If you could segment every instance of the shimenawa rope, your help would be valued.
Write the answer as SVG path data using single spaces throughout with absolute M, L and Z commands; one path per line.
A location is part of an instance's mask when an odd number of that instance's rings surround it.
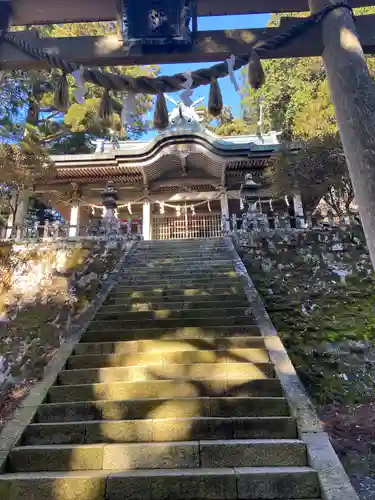
M 183 89 L 182 85 L 186 80 L 186 76 L 180 72 L 172 76 L 159 76 L 154 78 L 145 76 L 133 77 L 126 75 L 119 75 L 94 69 L 85 69 L 83 75 L 85 80 L 102 87 L 107 90 L 122 91 L 128 91 L 136 93 L 155 94 L 175 92 Z M 336 9 L 343 8 L 348 9 L 354 17 L 352 8 L 345 1 L 327 6 L 318 12 L 299 22 L 286 31 L 258 44 L 253 45 L 249 53 L 235 57 L 234 71 L 248 64 L 254 51 L 260 58 L 269 51 L 275 51 L 293 40 L 320 22 L 331 12 Z M 65 74 L 70 73 L 79 69 L 79 65 L 64 60 L 59 57 L 32 46 L 30 42 L 3 30 L 0 34 L 0 41 L 5 40 L 36 59 L 44 61 L 51 67 L 61 69 Z M 191 88 L 196 88 L 202 85 L 211 84 L 212 80 L 228 76 L 228 65 L 225 61 L 207 68 L 197 70 L 191 73 L 193 84 Z

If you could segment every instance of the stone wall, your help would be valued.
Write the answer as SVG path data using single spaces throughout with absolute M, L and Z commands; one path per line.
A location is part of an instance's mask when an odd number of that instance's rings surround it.
M 0 288 L 0 421 L 9 418 L 18 401 L 24 397 L 33 383 L 42 377 L 46 365 L 54 356 L 59 348 L 66 340 L 71 325 L 76 323 L 100 290 L 102 285 L 122 254 L 124 242 L 118 241 L 88 241 L 82 240 L 19 244 L 4 243 L 1 247 L 0 267 L 1 271 Z
M 273 322 L 278 330 L 303 381 L 317 402 L 323 404 L 334 401 L 343 402 L 361 400 L 371 393 L 375 379 L 373 343 L 375 339 L 374 298 L 374 277 L 362 230 L 358 225 L 329 231 L 318 230 L 253 233 L 251 238 L 243 235 L 237 239 L 237 248 L 262 297 Z

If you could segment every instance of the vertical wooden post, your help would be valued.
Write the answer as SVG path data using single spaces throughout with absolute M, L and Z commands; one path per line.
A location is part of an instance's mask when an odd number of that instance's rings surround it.
M 143 203 L 143 215 L 142 219 L 143 233 L 143 239 L 146 240 L 150 240 L 151 238 L 151 211 L 150 200 L 145 200 Z
M 79 232 L 80 212 L 79 202 L 77 200 L 72 203 L 72 204 L 70 212 L 69 231 L 69 237 L 75 237 L 79 236 Z
M 322 33 L 324 48 L 322 55 L 325 67 L 332 100 L 335 107 L 336 115 L 341 138 L 348 165 L 349 171 L 361 217 L 363 227 L 373 266 L 375 269 L 375 85 L 369 73 L 362 48 L 357 35 L 354 22 L 349 10 L 345 8 L 339 8 L 328 14 L 322 22 Z M 328 5 L 338 3 L 338 0 L 309 0 L 310 11 L 314 13 Z
M 226 233 L 230 232 L 229 206 L 228 201 L 228 195 L 225 188 L 223 188 L 223 190 L 220 196 L 221 212 L 222 219 L 224 224 L 224 228 L 223 228 Z

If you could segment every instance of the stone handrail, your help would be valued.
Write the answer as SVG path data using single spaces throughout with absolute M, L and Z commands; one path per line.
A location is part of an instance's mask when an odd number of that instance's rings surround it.
M 3 227 L 0 231 L 0 240 L 36 240 L 34 241 L 45 240 L 74 239 L 106 239 L 111 236 L 115 236 L 120 238 L 137 240 L 141 238 L 142 232 L 142 227 L 140 223 L 134 224 L 130 227 L 120 222 L 118 227 L 110 228 L 92 224 L 85 226 L 81 225 L 77 226 L 72 226 L 68 223 L 56 222 L 49 223 L 47 220 L 44 225 L 37 223 L 30 225 L 26 225 L 22 227 Z
M 317 229 L 326 230 L 348 227 L 354 225 L 360 225 L 359 217 L 355 214 L 349 214 L 338 216 L 316 217 L 309 214 L 305 216 L 290 216 L 289 214 L 267 213 L 248 213 L 241 216 L 234 214 L 230 218 L 226 220 L 232 234 L 239 232 L 246 233 L 270 231 L 281 231 Z

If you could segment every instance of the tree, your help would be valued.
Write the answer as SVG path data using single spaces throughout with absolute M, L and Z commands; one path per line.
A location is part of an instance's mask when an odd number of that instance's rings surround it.
M 300 193 L 306 210 L 312 212 L 322 198 L 336 215 L 350 212 L 350 206 L 354 198 L 354 192 L 349 177 L 345 157 L 338 136 L 336 139 L 324 137 L 302 141 L 295 145 L 298 149 L 291 151 L 286 146 L 275 163 L 266 173 L 266 179 L 276 197 L 283 197 L 285 193 L 292 194 Z
M 120 139 L 135 138 L 147 132 L 149 126 L 147 115 L 152 105 L 153 97 L 140 94 L 136 97 L 136 116 L 131 126 L 124 127 L 121 123 L 120 116 L 122 105 L 123 94 L 119 92 L 112 92 L 114 114 L 111 124 L 101 122 L 98 116 L 98 109 L 103 90 L 95 85 L 87 84 L 86 98 L 84 104 L 77 104 L 73 95 L 74 78 L 69 75 L 71 105 L 65 113 L 54 108 L 54 94 L 61 72 L 53 71 L 32 71 L 25 73 L 18 71 L 0 73 L 0 142 L 4 143 L 0 148 L 0 177 L 1 181 L 0 202 L 3 222 L 10 213 L 14 221 L 17 213 L 19 196 L 24 189 L 31 189 L 36 180 L 51 174 L 52 170 L 48 160 L 48 153 L 75 153 L 90 152 L 92 148 L 91 140 L 115 135 Z M 116 28 L 114 23 L 82 23 L 78 24 L 42 26 L 37 28 L 41 35 L 57 37 L 85 35 L 101 35 L 113 33 Z M 159 70 L 156 66 L 144 66 L 140 67 L 127 67 L 105 68 L 118 74 L 137 76 L 155 76 Z
M 0 192 L 0 210 L 3 215 L 2 218 L 4 224 L 5 217 L 10 215 L 13 222 L 13 229 L 19 207 L 19 202 L 23 193 L 32 190 L 36 182 L 48 178 L 53 175 L 54 170 L 48 155 L 44 149 L 33 141 L 30 137 L 26 137 L 17 144 L 0 144 L 0 177 L 1 181 Z
M 256 92 L 250 89 L 244 76 L 242 107 L 245 114 L 256 106 L 261 96 L 265 97 L 265 110 L 264 117 L 265 127 L 281 130 L 287 150 L 289 144 L 297 141 L 301 149 L 299 153 L 288 159 L 284 152 L 274 166 L 268 177 L 275 195 L 283 195 L 287 192 L 298 190 L 303 194 L 304 202 L 312 210 L 322 197 L 338 215 L 344 206 L 348 209 L 353 198 L 353 192 L 338 132 L 334 108 L 330 98 L 328 86 L 321 58 L 296 59 L 269 60 L 263 62 L 266 78 L 265 86 Z M 273 14 L 268 26 L 278 26 L 282 18 L 291 14 Z M 357 13 L 364 14 L 375 13 L 375 6 L 357 9 Z M 369 57 L 367 61 L 371 72 L 375 75 L 375 59 Z M 293 13 L 293 16 L 306 17 L 307 13 Z
M 241 118 L 234 118 L 231 106 L 224 106 L 221 115 L 217 118 L 215 118 L 210 115 L 206 106 L 202 105 L 197 107 L 198 112 L 202 118 L 202 124 L 209 130 L 220 136 L 234 136 L 256 133 L 256 123 L 249 120 L 246 121 Z
M 26 74 L 19 72 L 5 73 L 0 78 L 1 87 L 0 94 L 0 135 L 7 140 L 18 141 L 23 134 L 19 130 L 29 111 L 36 111 L 33 123 L 29 130 L 48 151 L 70 153 L 87 152 L 92 149 L 91 140 L 100 137 L 105 137 L 110 134 L 108 124 L 102 123 L 97 114 L 103 89 L 91 84 L 86 84 L 87 92 L 84 104 L 77 104 L 72 94 L 74 82 L 74 78 L 69 75 L 71 105 L 65 114 L 54 108 L 54 91 L 61 73 L 54 70 L 50 72 L 44 71 L 33 71 Z M 152 106 L 153 96 L 137 95 L 136 117 L 133 124 L 125 128 L 121 123 L 120 117 L 123 96 L 122 92 L 112 92 L 115 113 L 110 126 L 119 138 L 124 139 L 136 137 L 148 131 L 149 124 L 146 115 Z M 115 24 L 101 22 L 43 26 L 37 28 L 43 36 L 61 37 L 85 35 L 102 35 L 113 33 L 116 29 Z M 118 74 L 125 74 L 133 76 L 154 76 L 159 72 L 158 67 L 150 66 L 126 67 L 104 68 Z

